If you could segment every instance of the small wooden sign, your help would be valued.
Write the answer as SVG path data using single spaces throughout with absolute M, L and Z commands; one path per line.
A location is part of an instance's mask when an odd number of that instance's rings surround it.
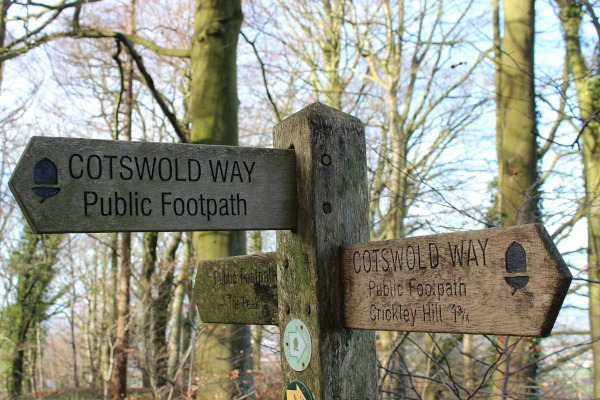
M 511 227 L 417 237 L 345 246 L 342 252 L 345 294 L 344 309 L 344 327 L 358 329 L 538 336 L 543 337 L 549 335 L 569 287 L 572 277 L 562 258 L 542 224 L 534 224 Z
M 295 229 L 297 225 L 295 154 L 292 150 L 203 145 L 113 141 L 63 138 L 32 137 L 9 182 L 10 188 L 35 233 L 135 231 L 151 231 Z
M 277 281 L 277 260 L 276 253 L 266 253 L 257 255 L 232 257 L 200 261 L 194 287 L 194 301 L 197 305 L 200 317 L 203 322 L 216 323 L 273 325 L 277 323 L 278 306 Z

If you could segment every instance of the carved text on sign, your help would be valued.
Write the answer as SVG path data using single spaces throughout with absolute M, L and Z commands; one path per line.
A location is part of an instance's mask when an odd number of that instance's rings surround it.
M 353 245 L 343 247 L 342 255 L 345 295 L 344 312 L 344 325 L 350 328 L 363 329 L 504 334 L 542 336 L 548 332 L 545 309 L 554 319 L 558 311 L 556 304 L 561 302 L 556 295 L 569 286 L 570 274 L 541 224 L 524 226 L 435 235 Z

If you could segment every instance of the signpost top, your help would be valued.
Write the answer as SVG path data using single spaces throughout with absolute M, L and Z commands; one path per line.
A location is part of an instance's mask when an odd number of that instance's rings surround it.
M 204 145 L 132 142 L 64 138 L 32 137 L 8 184 L 35 233 L 135 231 L 234 230 L 257 229 L 295 229 L 297 225 L 295 158 L 293 150 Z

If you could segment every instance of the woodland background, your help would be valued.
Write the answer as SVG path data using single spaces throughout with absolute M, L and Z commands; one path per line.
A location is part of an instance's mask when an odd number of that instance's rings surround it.
M 273 125 L 317 100 L 360 118 L 366 125 L 369 166 L 371 239 L 376 240 L 541 221 L 555 240 L 575 278 L 552 335 L 545 339 L 393 332 L 377 334 L 380 399 L 524 399 L 600 399 L 600 190 L 600 155 L 599 4 L 593 0 L 325 0 L 321 1 L 247 0 L 59 0 L 55 1 L 1 0 L 0 35 L 0 398 L 23 398 L 69 390 L 76 398 L 120 398 L 281 399 L 277 327 L 202 325 L 190 298 L 197 259 L 274 250 L 274 232 L 220 233 L 164 233 L 35 235 L 29 230 L 6 184 L 28 139 L 34 135 L 144 141 L 225 144 L 270 147 Z

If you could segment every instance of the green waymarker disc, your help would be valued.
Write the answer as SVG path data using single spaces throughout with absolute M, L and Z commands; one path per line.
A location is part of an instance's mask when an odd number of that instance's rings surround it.
M 284 394 L 284 400 L 313 400 L 312 395 L 307 387 L 303 382 L 299 381 L 293 381 L 288 385 Z
M 297 371 L 301 371 L 305 370 L 310 362 L 312 351 L 311 339 L 306 325 L 300 319 L 293 319 L 286 327 L 284 333 L 284 348 L 286 359 L 292 368 Z

